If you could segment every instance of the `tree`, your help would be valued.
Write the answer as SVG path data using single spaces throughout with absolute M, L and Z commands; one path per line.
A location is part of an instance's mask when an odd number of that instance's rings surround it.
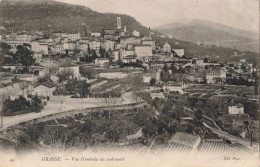
M 162 81 L 164 82 L 168 82 L 170 80 L 170 76 L 169 71 L 163 71 L 165 70 L 161 71 L 160 76 Z
M 42 108 L 43 110 L 44 105 L 42 103 L 41 99 L 36 95 L 37 96 L 33 96 L 32 99 L 31 109 L 35 112 L 37 113 L 41 112 Z
M 106 50 L 104 48 L 100 47 L 99 49 L 100 57 L 103 58 L 104 58 L 106 54 Z
M 195 111 L 195 119 L 199 122 L 201 122 L 203 118 L 202 111 L 203 110 L 199 110 Z
M 61 82 L 62 81 L 63 81 L 68 79 L 72 77 L 73 75 L 73 71 L 71 69 L 67 69 L 63 71 L 59 73 L 58 72 L 58 76 Z
M 156 81 L 154 78 L 151 78 L 150 81 L 150 85 L 153 86 L 155 85 Z
M 110 118 L 110 111 L 115 104 L 116 104 L 116 100 L 118 99 L 118 95 L 114 92 L 108 92 L 106 93 L 105 93 L 101 96 L 103 96 L 102 101 L 102 106 L 107 108 L 108 110 L 108 118 Z
M 45 75 L 41 77 L 39 77 L 37 81 L 40 83 L 49 82 L 50 80 L 50 76 L 46 74 L 47 75 Z
M 0 43 L 0 47 L 2 51 L 2 52 L 4 55 L 9 53 L 9 51 L 11 48 L 12 47 L 8 44 L 3 42 Z
M 29 149 L 27 148 L 31 148 L 32 144 L 30 140 L 30 137 L 29 136 L 25 134 L 20 134 L 22 135 L 19 135 L 17 140 L 16 149 L 20 150 L 24 150 L 25 148 Z
M 57 74 L 58 70 L 58 67 L 54 66 L 50 66 L 52 67 L 49 67 L 49 70 L 50 74 Z
M 58 126 L 54 127 L 45 127 L 41 136 L 41 137 L 43 140 L 44 144 L 49 145 L 53 151 L 65 152 L 69 147 L 69 146 L 73 143 L 69 142 L 69 134 L 67 130 L 64 127 Z
M 204 63 L 208 63 L 209 61 L 207 57 L 205 57 L 203 61 Z
M 167 68 L 166 62 L 163 67 L 163 71 L 166 72 L 168 71 L 168 66 Z
M 179 70 L 175 67 L 174 63 L 172 63 L 170 69 L 171 69 L 173 74 L 177 73 L 178 71 Z
M 20 82 L 22 83 L 19 83 L 19 86 L 22 91 L 24 97 L 24 92 L 27 87 L 28 87 L 28 83 L 24 82 Z
M 91 52 L 90 45 L 88 43 L 88 48 L 87 51 L 89 55 Z
M 81 75 L 82 76 L 83 76 L 90 80 L 91 79 L 98 73 L 92 68 L 88 68 L 80 66 L 79 70 Z
M 33 73 L 34 75 L 39 76 L 39 70 L 35 70 Z
M 24 46 L 18 45 L 17 48 L 16 55 L 20 60 L 22 65 L 26 67 L 27 67 L 31 66 L 34 62 L 35 61 L 31 55 L 30 51 Z
M 11 58 L 7 57 L 5 57 L 6 55 L 10 53 L 11 46 L 5 43 L 1 42 L 0 43 L 0 67 L 1 69 L 2 65 L 7 64 L 12 62 Z
M 96 51 L 97 50 L 92 50 L 92 57 L 94 61 L 97 57 L 98 57 Z
M 8 98 L 4 101 L 3 108 L 4 115 L 9 116 L 30 112 L 31 108 L 31 104 L 30 103 L 27 99 L 22 96 L 18 96 L 20 97 L 15 99 L 16 100 L 10 100 L 12 99 Z
M 62 112 L 62 105 L 63 103 L 66 99 L 67 98 L 63 95 L 67 94 L 67 92 L 65 88 L 63 87 L 57 87 L 55 91 L 52 93 L 56 96 L 58 96 L 58 100 L 60 103 L 60 109 Z
M 146 123 L 142 130 L 143 133 L 145 137 L 150 138 L 148 137 L 153 137 L 153 136 L 157 135 L 157 127 L 150 121 Z
M 145 85 L 144 86 L 143 80 L 141 76 L 142 75 L 136 75 L 138 76 L 130 77 L 129 79 L 129 83 L 130 81 L 131 88 L 133 91 L 133 98 L 134 98 L 137 103 L 138 101 L 140 98 L 139 99 L 139 94 L 143 89 Z
M 76 91 L 80 94 L 80 98 L 84 98 L 88 96 L 90 92 L 89 93 L 90 84 L 87 83 L 86 80 L 80 80 L 82 81 L 77 81 L 79 82 L 77 86 L 77 90 Z

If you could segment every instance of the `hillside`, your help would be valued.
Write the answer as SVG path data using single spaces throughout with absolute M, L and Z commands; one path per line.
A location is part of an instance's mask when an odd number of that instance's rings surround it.
M 132 31 L 132 30 L 136 29 L 142 33 L 147 35 L 148 29 L 144 27 L 131 16 L 115 14 L 111 14 L 107 13 L 105 14 L 99 13 L 88 8 L 83 6 L 72 5 L 51 0 L 27 0 L 23 1 L 15 0 L 2 0 L 0 3 L 0 8 L 1 24 L 9 30 L 13 27 L 14 31 L 37 31 L 35 30 L 45 31 L 49 29 L 47 25 L 51 25 L 51 30 L 63 30 L 69 32 L 77 32 L 82 30 L 82 23 L 85 23 L 86 25 L 90 25 L 90 29 L 93 31 L 100 31 L 104 28 L 115 28 L 116 24 L 116 17 L 120 16 L 122 21 L 122 25 L 126 25 L 128 30 Z
M 256 33 L 243 30 L 236 29 L 231 27 L 207 21 L 199 20 L 194 20 L 187 24 L 175 23 L 162 26 L 155 28 L 158 32 L 166 35 L 170 35 L 177 39 L 188 41 L 195 43 L 200 43 L 214 45 L 227 47 L 232 48 L 236 48 L 242 51 L 250 51 L 259 52 L 259 45 L 258 34 Z

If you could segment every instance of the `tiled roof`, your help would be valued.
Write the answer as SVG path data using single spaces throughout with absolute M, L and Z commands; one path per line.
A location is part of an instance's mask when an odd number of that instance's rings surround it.
M 35 85 L 33 86 L 36 87 L 42 85 L 50 88 L 58 86 L 54 83 L 52 82 L 45 82 L 43 83 L 38 83 Z
M 194 146 L 199 139 L 200 141 L 200 137 L 196 135 L 189 134 L 187 133 L 177 132 L 176 134 L 172 136 L 170 140 L 169 139 L 168 143 L 173 143 L 180 144 L 191 147 L 195 147 Z
M 167 147 L 162 149 L 161 151 L 164 152 L 180 153 L 190 153 L 192 150 L 192 148 L 188 146 L 180 144 L 173 143 L 169 143 Z
M 204 153 L 214 153 L 226 155 L 229 154 L 239 154 L 240 152 L 240 150 L 235 148 L 228 145 L 223 142 L 211 141 L 207 141 L 203 142 L 199 145 L 198 150 L 199 152 Z

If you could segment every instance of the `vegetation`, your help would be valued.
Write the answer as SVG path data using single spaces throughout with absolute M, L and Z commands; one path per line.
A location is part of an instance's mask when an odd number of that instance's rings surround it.
M 75 78 L 76 79 L 69 79 L 65 85 L 61 87 L 57 87 L 53 94 L 58 96 L 61 95 L 73 95 L 75 97 L 79 97 L 81 98 L 88 97 L 89 93 L 89 91 L 90 85 L 84 80 L 79 80 Z
M 120 61 L 119 60 L 119 64 L 120 68 L 129 67 L 139 68 L 143 68 L 145 71 L 146 67 L 143 66 L 143 62 L 139 60 L 135 61 L 137 62 L 124 63 Z
M 152 78 L 150 80 L 150 85 L 153 86 L 156 84 L 156 79 Z
M 8 57 L 4 57 L 4 64 L 21 64 L 27 68 L 32 65 L 33 65 L 35 61 L 31 54 L 31 53 L 26 46 L 22 45 L 18 45 L 16 49 L 17 49 L 16 53 L 14 54 L 10 52 L 9 53 L 10 46 L 6 44 L 2 43 L 1 46 L 2 50 L 3 48 L 4 50 L 2 53 L 10 55 Z
M 144 27 L 138 22 L 134 18 L 127 15 L 113 14 L 105 14 L 96 12 L 88 8 L 83 6 L 79 6 L 58 2 L 52 1 L 48 1 L 48 3 L 44 3 L 40 1 L 39 3 L 33 2 L 35 3 L 17 2 L 9 3 L 4 1 L 0 3 L 0 16 L 4 18 L 4 25 L 7 29 L 11 29 L 12 25 L 14 27 L 14 31 L 48 31 L 50 27 L 47 25 L 51 25 L 51 29 L 55 31 L 63 30 L 69 32 L 79 32 L 84 33 L 82 23 L 92 26 L 90 28 L 91 31 L 96 31 L 101 32 L 103 28 L 115 28 L 114 22 L 116 21 L 116 17 L 120 16 L 122 21 L 122 25 L 126 25 L 129 31 L 137 30 L 143 34 L 148 34 L 148 29 Z
M 84 55 L 86 56 L 80 58 L 81 63 L 82 62 L 86 62 L 91 63 L 97 58 L 98 58 L 97 54 L 95 50 L 88 50 L 88 53 Z
M 80 74 L 84 77 L 89 78 L 87 79 L 92 79 L 96 74 L 97 76 L 97 71 L 96 71 L 92 68 L 90 68 L 86 67 L 88 68 L 81 66 L 80 65 L 79 70 Z
M 43 109 L 44 106 L 41 99 L 37 96 L 30 96 L 30 99 L 27 100 L 25 97 L 21 96 L 19 98 L 12 100 L 9 98 L 7 98 L 4 102 L 3 107 L 3 111 L 5 116 L 10 116 L 27 113 L 34 112 L 38 113 L 39 112 Z

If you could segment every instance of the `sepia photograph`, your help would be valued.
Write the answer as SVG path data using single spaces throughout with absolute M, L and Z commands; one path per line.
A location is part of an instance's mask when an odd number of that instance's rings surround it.
M 0 0 L 0 167 L 107 167 L 221 167 L 260 167 L 259 142 L 259 104 L 260 94 L 259 83 L 260 67 L 259 30 L 260 6 L 259 0 Z

